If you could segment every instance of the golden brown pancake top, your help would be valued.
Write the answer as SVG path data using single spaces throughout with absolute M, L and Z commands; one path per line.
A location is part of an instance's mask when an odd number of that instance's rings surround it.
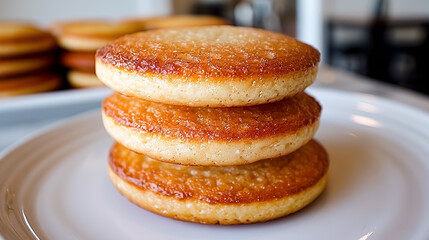
M 120 177 L 141 189 L 150 191 L 167 196 L 175 197 L 177 199 L 187 199 L 202 200 L 209 203 L 221 203 L 225 204 L 240 203 L 247 203 L 272 200 L 296 194 L 316 184 L 327 172 L 329 163 L 327 153 L 321 145 L 312 140 L 294 153 L 274 159 L 269 159 L 246 165 L 219 167 L 187 166 L 165 163 L 153 160 L 145 156 L 131 151 L 117 143 L 111 148 L 109 164 L 112 170 Z
M 312 125 L 319 119 L 321 111 L 321 107 L 315 99 L 304 93 L 300 93 L 291 98 L 287 98 L 281 101 L 267 104 L 244 107 L 215 108 L 199 107 L 193 107 L 169 105 L 147 101 L 138 98 L 126 96 L 116 93 L 106 98 L 103 102 L 103 111 L 107 116 L 112 118 L 118 124 L 133 128 L 139 131 L 147 133 L 160 134 L 167 137 L 178 138 L 190 141 L 195 140 L 210 140 L 231 141 L 243 139 L 248 140 L 265 138 L 283 134 L 293 133 L 306 126 Z
M 131 34 L 120 38 L 98 50 L 95 56 L 102 62 L 122 70 L 150 76 L 169 76 L 169 80 L 175 80 L 174 76 L 185 81 L 227 81 L 260 80 L 266 78 L 277 78 L 293 73 L 312 70 L 317 66 L 320 59 L 320 54 L 316 49 L 293 38 L 285 35 L 257 29 L 227 26 L 211 26 L 207 27 L 200 27 L 173 29 L 162 29 Z

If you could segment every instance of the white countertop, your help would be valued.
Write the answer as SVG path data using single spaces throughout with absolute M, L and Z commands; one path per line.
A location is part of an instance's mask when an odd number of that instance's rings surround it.
M 74 116 L 90 110 L 95 110 L 99 108 L 103 98 L 113 91 L 104 87 L 97 89 L 71 90 L 18 97 L 0 100 L 0 151 L 1 151 L 24 139 L 41 131 L 45 128 Z M 315 83 L 309 88 L 325 88 L 369 94 L 389 99 L 409 105 L 429 113 L 429 97 L 398 87 L 366 79 L 362 77 L 333 69 L 328 67 L 322 67 L 319 72 L 318 78 Z

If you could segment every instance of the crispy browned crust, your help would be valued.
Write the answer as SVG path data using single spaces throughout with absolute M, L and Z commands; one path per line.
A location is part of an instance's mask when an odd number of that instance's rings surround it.
M 133 34 L 122 37 L 100 49 L 96 52 L 96 57 L 102 62 L 124 71 L 136 72 L 141 75 L 167 77 L 171 78 L 162 78 L 171 81 L 175 81 L 175 76 L 179 76 L 181 80 L 192 82 L 207 81 L 221 82 L 226 81 L 253 81 L 257 84 L 265 78 L 281 77 L 292 73 L 310 71 L 316 67 L 320 59 L 320 54 L 316 49 L 293 38 L 280 34 L 262 30 L 228 26 L 210 26 L 212 27 L 189 28 L 147 31 Z
M 321 107 L 315 99 L 305 93 L 300 93 L 291 98 L 287 98 L 281 101 L 267 104 L 245 107 L 214 108 L 178 106 L 151 102 L 115 93 L 104 100 L 102 105 L 105 115 L 112 118 L 116 123 L 133 129 L 137 132 L 143 132 L 153 134 L 159 134 L 166 137 L 177 138 L 188 141 L 201 141 L 214 140 L 227 142 L 241 140 L 252 140 L 294 133 L 307 126 L 314 124 L 320 118 Z
M 150 191 L 160 195 L 172 197 L 179 200 L 200 200 L 212 204 L 244 204 L 274 200 L 297 194 L 315 185 L 327 172 L 329 163 L 327 153 L 320 144 L 313 140 L 296 151 L 286 156 L 245 165 L 221 167 L 185 166 L 160 162 L 129 150 L 117 143 L 111 148 L 109 164 L 114 173 L 124 180 L 134 185 L 140 189 Z
M 61 62 L 63 66 L 76 70 L 83 71 L 81 72 L 94 73 L 95 75 L 95 53 L 93 52 L 77 52 L 67 51 L 62 53 L 61 58 Z
M 306 206 L 318 197 L 322 192 L 327 184 L 328 172 L 313 186 L 294 195 L 262 202 L 256 202 L 244 204 L 240 203 L 235 203 L 223 204 L 219 203 L 215 204 L 208 203 L 202 200 L 187 199 L 181 200 L 174 197 L 166 196 L 147 190 L 140 189 L 135 185 L 122 179 L 109 167 L 109 176 L 112 182 L 119 192 L 136 205 L 154 213 L 179 220 L 205 224 L 219 224 L 223 225 L 240 224 L 246 224 L 269 221 L 295 212 Z

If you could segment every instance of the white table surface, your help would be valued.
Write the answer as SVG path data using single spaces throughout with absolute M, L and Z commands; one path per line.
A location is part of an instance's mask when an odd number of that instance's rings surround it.
M 0 152 L 29 137 L 52 125 L 84 112 L 98 109 L 103 98 L 113 91 L 104 87 L 95 89 L 71 90 L 41 94 L 31 95 L 0 100 Z M 366 79 L 362 77 L 333 69 L 328 67 L 321 67 L 317 80 L 310 88 L 325 88 L 369 94 L 397 101 L 414 107 L 420 109 L 429 113 L 429 97 L 401 88 Z

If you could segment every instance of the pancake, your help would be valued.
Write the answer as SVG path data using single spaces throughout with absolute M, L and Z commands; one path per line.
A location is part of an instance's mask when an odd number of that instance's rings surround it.
M 36 93 L 54 90 L 60 88 L 62 82 L 60 77 L 57 75 L 49 73 L 39 73 L 37 74 L 33 74 L 25 76 L 13 77 L 8 78 L 0 79 L 0 97 L 7 97 L 21 95 L 25 94 Z
M 0 57 L 11 57 L 21 55 L 26 55 L 28 54 L 42 52 L 54 49 L 56 45 L 55 40 L 50 34 L 39 29 L 31 25 L 23 23 L 9 22 L 0 22 Z
M 18 58 L 0 59 L 0 77 L 3 77 L 15 75 L 21 75 L 25 73 L 42 70 L 51 67 L 54 63 L 54 57 L 52 53 L 42 54 L 34 55 Z
M 57 35 L 57 39 L 60 46 L 65 49 L 73 51 L 94 51 L 115 39 L 126 34 L 135 32 L 140 29 L 133 24 L 119 23 L 104 21 L 82 21 L 78 22 L 73 22 L 59 23 L 52 27 L 52 31 Z
M 145 18 L 138 18 L 125 20 L 124 22 L 128 23 L 132 23 L 140 26 L 141 30 L 145 30 L 162 29 L 171 28 L 194 27 L 200 26 L 223 25 L 228 25 L 227 21 L 221 18 L 215 16 L 205 15 L 175 15 L 173 16 L 168 16 Z
M 113 146 L 110 153 L 109 168 L 109 175 L 114 185 L 124 196 L 137 205 L 152 212 L 172 218 L 187 221 L 209 224 L 236 224 L 262 222 L 278 218 L 297 211 L 307 205 L 317 197 L 323 190 L 327 181 L 327 174 L 329 162 L 326 151 L 315 140 L 310 142 L 292 154 L 278 158 L 266 160 L 246 165 L 223 167 L 184 166 L 160 162 L 136 153 L 129 150 L 119 144 Z
M 177 105 L 217 107 L 246 106 L 278 101 L 288 96 L 292 96 L 301 91 L 314 82 L 317 72 L 320 55 L 318 51 L 312 47 L 285 35 L 257 29 L 228 26 L 212 26 L 148 31 L 124 36 L 97 50 L 96 57 L 96 72 L 101 81 L 111 88 L 126 95 L 139 97 L 145 100 Z
M 293 97 L 269 104 L 244 107 L 214 108 L 179 106 L 156 103 L 115 93 L 105 99 L 102 105 L 103 120 L 106 131 L 117 141 L 132 150 L 162 161 L 188 165 L 229 165 L 246 164 L 263 159 L 282 156 L 294 151 L 309 141 L 318 129 L 321 107 L 315 99 L 304 93 L 299 93 Z
M 104 85 L 97 77 L 94 73 L 90 73 L 72 70 L 67 73 L 67 80 L 70 85 L 71 86 L 75 88 L 80 88 L 99 87 L 104 86 Z
M 77 70 L 82 72 L 93 73 L 95 76 L 95 52 L 72 52 L 66 51 L 61 54 L 61 64 L 66 67 L 72 69 Z

